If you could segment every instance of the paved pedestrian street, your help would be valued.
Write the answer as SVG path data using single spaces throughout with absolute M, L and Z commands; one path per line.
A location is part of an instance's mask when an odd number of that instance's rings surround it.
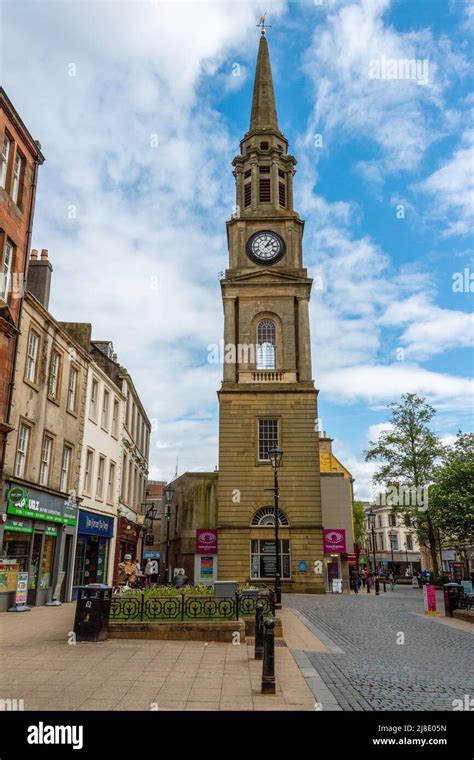
M 293 652 L 323 709 L 348 710 L 416 711 L 420 710 L 453 711 L 453 700 L 474 697 L 474 625 L 440 617 L 424 616 L 422 591 L 399 585 L 394 591 L 381 592 L 380 596 L 362 591 L 357 595 L 327 595 L 320 597 L 305 595 L 286 595 L 283 605 L 293 608 L 309 628 L 328 648 L 328 652 L 305 651 Z M 443 613 L 442 593 L 437 593 L 437 608 Z
M 57 608 L 37 607 L 24 614 L 3 613 L 0 618 L 0 659 L 1 687 L 0 700 L 23 700 L 24 710 L 207 710 L 305 710 L 384 711 L 453 710 L 453 700 L 474 696 L 474 632 L 472 624 L 423 616 L 422 591 L 400 586 L 393 592 L 352 595 L 284 595 L 281 612 L 284 640 L 276 641 L 276 695 L 260 694 L 262 663 L 253 660 L 253 643 L 237 645 L 213 642 L 110 639 L 100 643 L 70 643 L 75 604 L 65 604 Z M 438 593 L 438 609 L 444 609 Z
M 288 647 L 276 646 L 276 695 L 261 695 L 262 663 L 253 659 L 254 646 L 198 641 L 167 641 L 110 639 L 103 642 L 70 644 L 69 633 L 73 626 L 75 604 L 65 604 L 57 608 L 37 607 L 23 614 L 3 613 L 0 617 L 0 700 L 23 700 L 24 710 L 246 710 L 314 710 L 314 697 Z

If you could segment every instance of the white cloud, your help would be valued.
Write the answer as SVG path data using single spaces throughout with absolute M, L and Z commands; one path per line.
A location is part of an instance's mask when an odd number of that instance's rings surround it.
M 170 477 L 179 454 L 180 469 L 213 468 L 216 462 L 217 396 L 223 368 L 207 364 L 207 345 L 222 338 L 223 317 L 218 274 L 227 264 L 224 221 L 230 217 L 234 196 L 232 170 L 224 157 L 239 149 L 231 143 L 222 116 L 211 107 L 210 90 L 231 91 L 241 84 L 231 75 L 234 60 L 242 62 L 241 81 L 253 67 L 259 35 L 249 35 L 259 17 L 252 0 L 230 4 L 224 3 L 28 2 L 3 4 L 3 65 L 6 90 L 34 137 L 41 140 L 47 163 L 40 170 L 33 245 L 48 248 L 54 269 L 51 310 L 58 320 L 92 321 L 94 338 L 113 340 L 120 360 L 131 372 L 149 417 L 157 422 L 152 441 L 151 473 L 156 477 Z M 283 12 L 284 2 L 272 2 L 273 19 Z M 68 213 L 73 204 L 76 214 L 72 220 Z
M 351 403 L 358 401 L 371 404 L 375 404 L 388 400 L 399 399 L 402 393 L 416 393 L 425 397 L 439 409 L 472 409 L 472 400 L 474 392 L 474 382 L 470 379 L 430 371 L 416 365 L 405 362 L 400 362 L 389 365 L 362 365 L 340 368 L 334 371 L 320 373 L 318 386 L 331 401 Z
M 327 146 L 331 147 L 331 142 L 343 138 L 361 137 L 379 148 L 381 158 L 359 162 L 359 167 L 365 178 L 377 184 L 381 183 L 385 173 L 411 169 L 419 165 L 427 148 L 452 126 L 448 122 L 455 118 L 454 114 L 443 126 L 434 122 L 434 113 L 439 117 L 440 109 L 444 109 L 444 92 L 453 80 L 467 73 L 468 63 L 463 54 L 454 51 L 446 37 L 435 39 L 430 28 L 399 32 L 385 21 L 384 16 L 393 4 L 388 0 L 337 0 L 328 4 L 326 23 L 317 25 L 311 47 L 306 56 L 306 70 L 314 83 L 316 102 L 307 135 L 308 145 L 315 133 L 322 132 Z M 413 79 L 373 79 L 370 74 L 371 63 L 382 59 L 405 60 L 427 61 L 428 77 L 426 84 L 420 85 Z
M 449 160 L 416 187 L 431 198 L 431 206 L 428 215 L 433 218 L 441 220 L 445 228 L 443 233 L 445 237 L 456 235 L 472 235 L 474 220 L 474 129 L 469 129 L 464 132 L 460 146 L 454 152 Z
M 469 313 L 441 308 L 429 302 L 426 294 L 420 293 L 410 298 L 397 300 L 391 303 L 380 320 L 380 324 L 386 326 L 395 326 L 408 325 L 399 337 L 399 345 L 406 347 L 405 359 L 420 361 L 454 348 L 466 348 L 474 345 L 474 326 L 473 315 Z

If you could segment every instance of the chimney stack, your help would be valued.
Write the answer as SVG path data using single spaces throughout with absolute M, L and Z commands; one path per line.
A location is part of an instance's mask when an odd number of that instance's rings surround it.
M 48 249 L 42 249 L 40 259 L 38 259 L 38 249 L 32 249 L 30 257 L 27 279 L 27 289 L 42 305 L 47 311 L 49 308 L 49 303 L 51 284 L 51 280 L 53 268 L 48 258 Z

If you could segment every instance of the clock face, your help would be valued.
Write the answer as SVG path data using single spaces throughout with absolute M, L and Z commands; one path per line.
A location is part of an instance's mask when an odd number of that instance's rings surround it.
M 277 233 L 270 231 L 261 231 L 252 235 L 248 240 L 246 250 L 249 257 L 258 263 L 271 264 L 279 260 L 283 255 L 285 251 L 285 244 L 283 240 Z

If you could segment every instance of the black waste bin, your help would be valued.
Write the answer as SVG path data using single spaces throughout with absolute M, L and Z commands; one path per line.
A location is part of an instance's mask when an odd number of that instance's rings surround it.
M 443 585 L 445 616 L 453 617 L 453 610 L 457 608 L 459 596 L 463 593 L 463 589 L 462 585 L 454 582 L 451 582 Z
M 109 615 L 112 596 L 112 587 L 105 584 L 91 584 L 79 588 L 74 625 L 74 632 L 76 635 L 76 641 L 88 641 L 93 642 L 106 640 L 108 637 L 108 631 Z

